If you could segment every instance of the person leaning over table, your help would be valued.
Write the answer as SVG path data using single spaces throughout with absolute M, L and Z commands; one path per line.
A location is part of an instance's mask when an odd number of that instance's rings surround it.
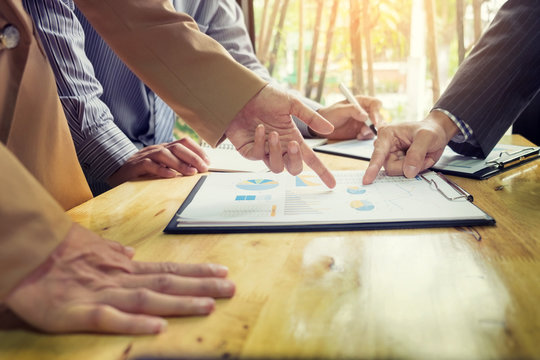
M 389 175 L 404 175 L 410 178 L 435 164 L 448 143 L 453 150 L 465 155 L 485 158 L 512 124 L 533 102 L 536 95 L 540 94 L 540 21 L 540 3 L 535 0 L 509 0 L 503 5 L 490 25 L 468 57 L 459 68 L 448 87 L 424 121 L 384 126 L 379 129 L 374 151 L 363 180 L 364 184 L 372 183 L 383 165 Z
M 0 272 L 0 300 L 3 308 L 9 309 L 37 328 L 51 332 L 87 331 L 132 334 L 161 332 L 166 324 L 162 316 L 209 313 L 215 307 L 213 297 L 231 297 L 234 292 L 234 284 L 226 279 L 227 269 L 219 265 L 206 264 L 144 263 L 133 261 L 134 249 L 104 239 L 71 221 L 63 211 L 89 199 L 91 195 L 75 156 L 74 148 L 53 81 L 53 76 L 42 48 L 33 35 L 33 26 L 19 0 L 0 1 L 0 68 L 5 80 L 0 83 L 0 157 L 2 197 L 0 201 Z M 290 171 L 301 171 L 302 155 L 331 187 L 335 179 L 305 145 L 288 114 L 294 114 L 322 132 L 329 132 L 333 128 L 319 116 L 282 92 L 272 88 L 232 60 L 224 50 L 199 32 L 189 18 L 174 11 L 166 1 L 104 0 L 78 0 L 79 7 L 121 54 L 129 54 L 129 62 L 175 109 L 189 118 L 210 143 L 217 144 L 226 133 L 245 155 L 254 158 L 265 157 L 275 171 L 285 163 Z M 214 80 L 212 89 L 197 88 L 198 79 L 203 71 L 197 65 L 210 67 L 205 71 L 216 76 L 215 67 L 221 67 L 225 75 Z M 266 129 L 272 131 L 268 155 L 264 150 Z M 171 51 L 171 37 L 181 44 L 182 52 Z M 236 91 L 229 91 L 233 78 Z M 281 145 L 291 154 L 282 153 Z
M 101 193 L 120 183 L 142 175 L 174 176 L 176 172 L 187 175 L 208 171 L 208 163 L 203 150 L 189 138 L 173 141 L 173 129 L 176 118 L 174 112 L 129 69 L 100 36 L 72 1 L 56 1 L 42 2 L 30 0 L 23 0 L 24 6 L 34 19 L 38 32 L 50 59 L 56 77 L 60 95 L 72 133 L 78 155 L 94 195 Z M 273 81 L 267 70 L 255 56 L 239 5 L 233 0 L 209 1 L 195 1 L 175 0 L 171 2 L 177 11 L 192 16 L 197 23 L 200 30 L 220 43 L 236 61 L 253 71 L 268 83 Z M 304 97 L 303 103 L 316 110 L 335 126 L 334 132 L 326 135 L 330 139 L 363 138 L 372 138 L 372 132 L 363 122 L 369 115 L 362 109 L 357 109 L 346 101 L 325 107 Z M 359 97 L 360 103 L 366 108 L 373 122 L 377 123 L 381 101 L 368 97 Z M 307 125 L 294 118 L 304 138 L 318 134 L 310 132 Z M 214 80 L 209 77 L 200 81 L 210 83 Z

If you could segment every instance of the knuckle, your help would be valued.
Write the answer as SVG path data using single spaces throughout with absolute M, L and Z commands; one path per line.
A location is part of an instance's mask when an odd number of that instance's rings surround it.
M 150 159 L 146 158 L 141 161 L 141 167 L 146 171 L 150 171 L 152 168 L 154 162 Z
M 174 274 L 178 273 L 178 266 L 176 263 L 170 262 L 165 262 L 161 263 L 161 271 L 164 273 L 170 274 Z
M 132 302 L 133 306 L 136 311 L 140 311 L 144 309 L 147 304 L 148 304 L 150 296 L 150 290 L 142 288 L 143 289 L 138 289 L 134 291 Z
M 173 285 L 173 281 L 172 277 L 168 274 L 164 274 L 166 275 L 158 275 L 157 279 L 156 280 L 156 286 L 158 291 L 161 292 L 167 292 L 171 289 Z
M 384 125 L 378 128 L 378 136 L 377 140 L 375 140 L 376 143 L 379 142 L 380 137 L 383 137 L 390 136 L 392 132 L 391 128 L 388 126 L 384 126 Z

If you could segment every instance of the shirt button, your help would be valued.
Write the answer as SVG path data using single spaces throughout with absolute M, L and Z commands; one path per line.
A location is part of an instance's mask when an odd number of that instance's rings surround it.
M 19 43 L 20 36 L 19 32 L 15 26 L 11 25 L 7 25 L 1 30 L 0 31 L 0 49 L 12 49 L 16 47 Z

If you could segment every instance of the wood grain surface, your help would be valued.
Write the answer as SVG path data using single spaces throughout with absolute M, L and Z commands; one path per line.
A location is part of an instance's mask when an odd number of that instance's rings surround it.
M 90 334 L 58 335 L 42 334 L 24 326 L 15 318 L 6 315 L 0 322 L 0 359 L 114 359 L 135 358 L 143 355 L 230 358 L 297 358 L 360 359 L 375 358 L 420 359 L 477 359 L 540 358 L 540 159 L 483 181 L 454 177 L 450 178 L 474 195 L 476 204 L 497 220 L 495 227 L 417 229 L 368 231 L 259 234 L 165 235 L 162 231 L 197 180 L 198 176 L 126 183 L 70 211 L 73 219 L 105 237 L 135 247 L 137 261 L 213 262 L 228 265 L 230 277 L 236 284 L 238 293 L 231 299 L 219 300 L 215 312 L 206 317 L 170 318 L 167 331 L 157 336 L 115 336 Z M 332 169 L 365 169 L 368 163 L 364 161 L 319 154 Z M 504 142 L 522 145 L 530 143 L 516 135 L 504 138 Z

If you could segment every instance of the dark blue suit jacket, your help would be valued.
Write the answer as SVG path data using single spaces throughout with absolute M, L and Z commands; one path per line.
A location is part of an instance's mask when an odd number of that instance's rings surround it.
M 508 129 L 531 103 L 534 97 L 540 93 L 540 0 L 509 0 L 502 7 L 491 24 L 467 58 L 459 68 L 452 81 L 434 107 L 445 109 L 469 125 L 479 146 L 473 146 L 468 143 L 459 144 L 451 142 L 450 146 L 456 151 L 464 154 L 485 157 L 492 149 Z

